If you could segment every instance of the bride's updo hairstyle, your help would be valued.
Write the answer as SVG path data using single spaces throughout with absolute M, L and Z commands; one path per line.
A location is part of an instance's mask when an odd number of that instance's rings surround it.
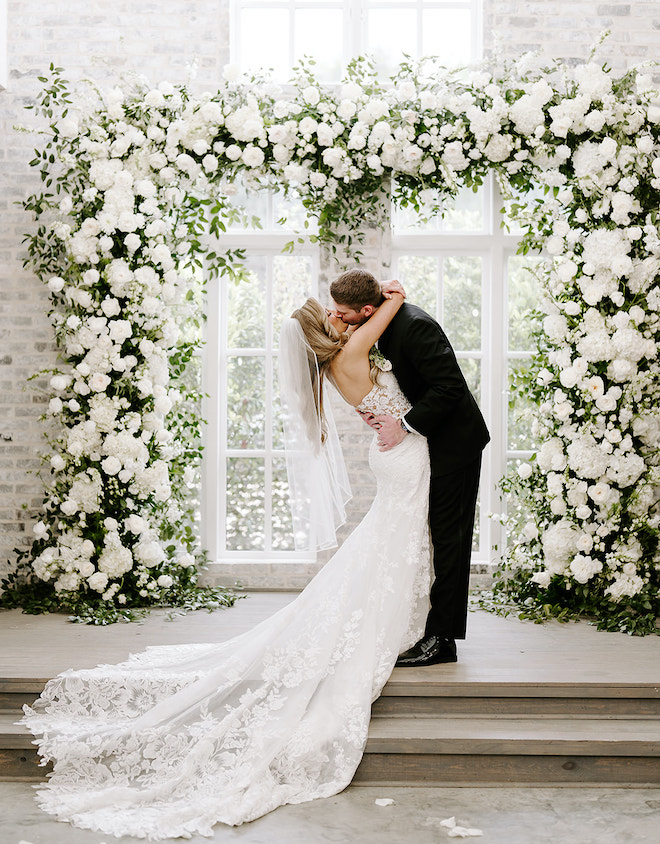
M 308 298 L 303 305 L 292 313 L 291 317 L 299 322 L 306 340 L 315 356 L 316 360 L 310 362 L 310 372 L 314 389 L 314 398 L 322 427 L 322 439 L 326 439 L 325 420 L 323 410 L 323 380 L 331 362 L 348 340 L 348 335 L 341 335 L 329 321 L 325 308 L 315 298 Z

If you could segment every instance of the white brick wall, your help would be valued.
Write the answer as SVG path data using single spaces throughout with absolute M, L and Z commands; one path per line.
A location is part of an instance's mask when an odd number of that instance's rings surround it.
M 507 56 L 514 56 L 526 51 L 539 51 L 545 56 L 573 63 L 586 59 L 604 31 L 610 30 L 611 34 L 598 52 L 598 57 L 618 72 L 622 72 L 632 65 L 660 58 L 660 3 L 655 0 L 631 0 L 627 2 L 599 2 L 589 0 L 484 0 L 484 47 L 487 55 L 495 49 Z
M 56 3 L 42 0 L 9 0 L 7 7 L 7 41 L 8 73 L 7 90 L 0 90 L 0 418 L 0 573 L 14 557 L 13 548 L 28 543 L 23 505 L 38 507 L 42 498 L 41 485 L 27 470 L 38 468 L 37 451 L 42 447 L 40 415 L 45 407 L 38 394 L 26 387 L 29 375 L 53 364 L 54 350 L 46 314 L 47 296 L 41 283 L 21 267 L 25 253 L 22 237 L 34 224 L 17 204 L 38 187 L 38 175 L 28 166 L 36 138 L 13 130 L 14 124 L 30 125 L 31 112 L 25 110 L 40 87 L 37 77 L 44 74 L 51 62 L 66 69 L 65 77 L 73 81 L 87 77 L 110 87 L 119 74 L 134 71 L 156 81 L 183 82 L 189 80 L 189 66 L 195 61 L 198 70 L 190 88 L 197 91 L 214 89 L 228 59 L 228 0 L 161 0 L 154 2 L 91 0 L 60 0 Z
M 13 557 L 12 548 L 28 543 L 22 505 L 33 507 L 41 502 L 41 486 L 27 471 L 37 467 L 36 453 L 41 445 L 41 423 L 37 420 L 44 407 L 38 395 L 25 388 L 28 375 L 53 363 L 54 351 L 45 311 L 47 298 L 41 284 L 21 267 L 24 256 L 23 235 L 33 225 L 17 204 L 38 186 L 36 177 L 27 164 L 32 157 L 33 137 L 12 131 L 15 123 L 29 124 L 31 113 L 24 110 L 39 88 L 38 78 L 52 62 L 65 68 L 67 79 L 92 78 L 110 86 L 119 74 L 131 71 L 146 75 L 153 81 L 187 81 L 189 64 L 195 61 L 198 71 L 191 86 L 194 91 L 214 89 L 228 56 L 229 0 L 161 0 L 154 2 L 91 0 L 7 0 L 7 39 L 8 75 L 7 90 L 0 92 L 0 404 L 0 571 Z M 489 52 L 496 43 L 509 56 L 531 48 L 571 61 L 585 58 L 603 30 L 611 27 L 613 35 L 600 53 L 618 70 L 647 59 L 660 58 L 660 3 L 649 0 L 603 3 L 590 0 L 534 0 L 484 0 L 484 42 Z M 361 431 L 351 423 L 345 435 L 349 464 L 355 464 L 356 513 L 371 494 Z

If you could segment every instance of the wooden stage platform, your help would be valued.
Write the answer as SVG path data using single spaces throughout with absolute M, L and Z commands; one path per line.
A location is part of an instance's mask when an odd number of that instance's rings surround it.
M 479 611 L 470 613 L 467 641 L 458 643 L 459 663 L 418 669 L 395 669 L 380 699 L 375 703 L 366 753 L 355 779 L 355 785 L 587 785 L 653 787 L 660 785 L 660 636 L 632 637 L 623 634 L 599 632 L 586 623 L 536 625 Z M 16 611 L 0 611 L 0 780 L 32 780 L 42 778 L 30 736 L 14 724 L 23 703 L 34 700 L 47 679 L 68 668 L 116 662 L 151 645 L 223 641 L 244 632 L 295 598 L 295 593 L 258 593 L 249 593 L 231 608 L 172 617 L 168 611 L 156 611 L 139 623 L 96 627 L 69 623 L 65 616 L 28 616 Z

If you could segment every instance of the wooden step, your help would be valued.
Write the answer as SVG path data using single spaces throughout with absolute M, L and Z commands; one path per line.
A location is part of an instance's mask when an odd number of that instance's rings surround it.
M 660 721 L 654 719 L 625 722 L 619 720 L 583 719 L 572 723 L 566 719 L 414 718 L 383 718 L 372 719 L 365 754 L 353 781 L 353 785 L 526 785 L 630 785 L 656 787 L 660 784 Z
M 420 672 L 412 670 L 408 677 L 396 670 L 372 709 L 372 717 L 450 717 L 464 715 L 499 717 L 520 716 L 582 718 L 660 718 L 660 687 L 653 684 L 542 683 L 527 683 L 443 682 L 420 679 Z
M 0 712 L 21 712 L 24 704 L 29 705 L 35 701 L 42 691 L 48 680 L 47 678 L 0 678 Z
M 660 786 L 660 688 L 652 684 L 534 683 L 453 682 L 419 678 L 419 672 L 396 671 L 374 705 L 367 747 L 354 781 L 356 785 L 565 785 Z M 32 735 L 18 722 L 23 704 L 34 702 L 47 680 L 8 678 L 0 681 L 0 700 L 5 711 L 0 714 L 0 780 L 42 781 L 49 768 L 41 767 Z

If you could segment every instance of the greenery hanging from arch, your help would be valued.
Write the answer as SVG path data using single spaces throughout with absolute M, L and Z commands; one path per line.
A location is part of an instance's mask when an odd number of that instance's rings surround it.
M 405 62 L 387 84 L 380 83 L 369 59 L 353 61 L 341 86 L 323 87 L 308 64 L 300 67 L 287 94 L 266 78 L 240 77 L 228 67 L 219 92 L 192 97 L 184 87 L 136 79 L 104 93 L 90 86 L 72 91 L 54 66 L 34 107 L 47 124 L 44 143 L 31 164 L 41 171 L 42 188 L 24 203 L 39 223 L 28 239 L 28 264 L 48 286 L 59 361 L 44 387 L 49 395 L 44 509 L 34 527 L 34 541 L 5 585 L 4 603 L 44 609 L 63 604 L 90 618 L 111 620 L 132 607 L 191 596 L 199 554 L 191 499 L 201 459 L 199 397 L 187 374 L 194 359 L 198 315 L 196 270 L 205 261 L 219 273 L 241 276 L 241 254 L 209 245 L 239 213 L 231 204 L 232 184 L 239 176 L 254 188 L 283 187 L 300 195 L 322 243 L 355 256 L 365 224 L 380 225 L 380 197 L 393 186 L 393 200 L 415 208 L 450 197 L 463 185 L 478 185 L 491 170 L 526 230 L 521 249 L 544 252 L 536 354 L 515 388 L 535 400 L 534 431 L 541 449 L 502 483 L 523 516 L 513 525 L 495 594 L 533 615 L 589 614 L 604 628 L 651 633 L 659 612 L 658 500 L 660 273 L 660 107 L 650 79 L 634 70 L 618 78 L 593 61 L 571 68 L 523 58 L 449 73 L 431 61 Z M 525 193 L 540 184 L 545 198 L 526 202 Z

